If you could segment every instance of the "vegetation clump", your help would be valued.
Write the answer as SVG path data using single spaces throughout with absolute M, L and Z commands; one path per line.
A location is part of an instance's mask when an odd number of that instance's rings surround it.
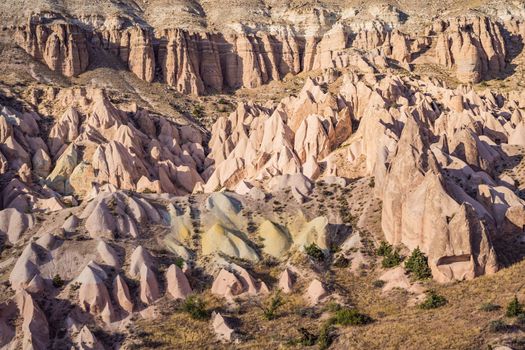
M 182 306 L 182 310 L 190 315 L 194 319 L 199 320 L 203 320 L 208 319 L 210 315 L 208 310 L 206 309 L 206 305 L 204 301 L 196 296 L 191 294 L 184 302 Z
M 305 251 L 307 255 L 315 261 L 319 262 L 323 262 L 325 259 L 325 255 L 323 251 L 314 243 L 313 243 L 308 246 L 305 246 Z
M 523 306 L 519 301 L 516 295 L 514 297 L 508 305 L 507 304 L 506 315 L 508 317 L 516 317 L 522 314 L 523 314 Z
M 403 261 L 403 257 L 399 254 L 399 249 L 395 248 L 390 244 L 384 241 L 382 241 L 379 246 L 376 250 L 376 254 L 383 257 L 382 264 L 382 268 L 391 268 L 399 265 Z
M 393 246 L 390 244 L 384 241 L 382 241 L 379 246 L 376 250 L 376 254 L 383 257 L 388 255 L 392 253 L 393 249 Z
M 329 348 L 334 338 L 333 329 L 331 322 L 326 322 L 320 327 L 319 334 L 315 334 L 309 331 L 305 327 L 298 328 L 298 332 L 301 334 L 298 340 L 293 341 L 293 343 L 304 346 L 312 346 L 317 345 L 319 350 L 324 350 Z
M 273 320 L 277 318 L 278 317 L 277 310 L 285 303 L 283 298 L 282 297 L 280 290 L 279 289 L 269 301 L 268 305 L 264 306 L 260 306 L 263 312 L 264 317 L 268 320 Z
M 509 330 L 510 326 L 501 320 L 492 320 L 489 324 L 488 329 L 489 327 L 489 331 L 494 333 L 505 332 L 508 330 Z
M 386 282 L 382 280 L 374 280 L 376 281 L 372 281 L 374 282 L 372 283 L 375 288 L 382 288 L 385 284 Z
M 340 310 L 336 311 L 334 315 L 331 319 L 332 323 L 344 326 L 359 326 L 368 324 L 374 321 L 373 319 L 367 315 L 359 312 L 355 309 L 347 308 L 341 308 Z
M 441 307 L 447 304 L 447 302 L 446 298 L 438 294 L 433 290 L 432 290 L 427 293 L 426 299 L 418 306 L 422 309 L 433 309 Z
M 184 259 L 180 257 L 176 257 L 174 263 L 175 265 L 181 269 L 183 269 L 184 265 Z
M 307 346 L 311 346 L 315 345 L 318 339 L 318 336 L 310 332 L 306 329 L 306 328 L 302 327 L 297 329 L 299 330 L 298 331 L 301 335 L 298 342 L 300 345 Z
M 428 259 L 421 251 L 418 246 L 418 248 L 414 249 L 411 255 L 405 263 L 405 269 L 417 280 L 422 280 L 427 279 L 432 277 L 432 273 L 430 268 L 428 264 Z
M 53 277 L 52 282 L 53 286 L 56 288 L 60 288 L 64 285 L 64 281 L 61 277 L 61 276 L 57 274 Z
M 332 325 L 329 323 L 324 323 L 320 330 L 319 337 L 318 335 L 317 343 L 319 350 L 324 350 L 329 348 L 334 338 L 333 329 Z

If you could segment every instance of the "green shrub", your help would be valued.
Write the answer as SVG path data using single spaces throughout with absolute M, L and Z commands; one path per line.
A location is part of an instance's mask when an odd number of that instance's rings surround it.
M 385 284 L 386 282 L 382 280 L 374 280 L 376 281 L 372 281 L 374 282 L 372 283 L 375 288 L 382 288 Z
M 418 248 L 414 249 L 411 255 L 405 263 L 405 267 L 408 272 L 412 274 L 415 279 L 420 280 L 431 278 L 432 276 L 431 270 L 428 265 L 428 259 L 421 251 L 418 246 Z
M 508 330 L 511 327 L 501 320 L 492 320 L 489 324 L 489 326 L 488 327 L 490 332 L 498 333 L 499 332 L 504 332 Z
M 280 290 L 278 290 L 270 300 L 267 306 L 263 306 L 259 307 L 263 310 L 264 317 L 268 320 L 273 320 L 278 317 L 277 316 L 277 311 L 284 303 Z
M 191 295 L 186 299 L 182 305 L 182 310 L 190 314 L 193 319 L 202 320 L 208 319 L 210 315 L 203 300 L 194 295 Z
M 193 117 L 198 119 L 203 117 L 204 115 L 204 110 L 203 106 L 196 104 L 198 105 L 194 105 L 191 111 L 191 113 Z
M 482 305 L 481 304 L 480 310 L 486 312 L 493 312 L 498 310 L 501 309 L 501 306 L 496 304 L 491 303 L 489 302 L 490 303 L 486 303 Z
M 388 243 L 384 241 L 382 241 L 379 246 L 376 250 L 376 254 L 379 256 L 386 256 L 392 253 L 393 249 L 393 246 Z
M 367 315 L 360 313 L 355 309 L 344 308 L 336 311 L 332 319 L 333 323 L 344 326 L 352 325 L 356 326 L 357 325 L 365 325 L 370 323 L 373 321 L 372 318 Z
M 328 311 L 326 312 L 334 313 L 342 309 L 342 307 L 339 303 L 335 302 L 329 302 L 323 307 L 323 311 Z
M 403 260 L 403 259 L 399 253 L 399 249 L 394 249 L 392 252 L 383 257 L 382 263 L 382 267 L 385 268 L 391 268 L 399 265 Z
M 70 289 L 73 291 L 75 291 L 79 290 L 80 286 L 81 288 L 81 284 L 80 282 L 76 282 L 70 285 Z
M 310 332 L 305 328 L 303 327 L 297 329 L 301 336 L 298 342 L 299 342 L 300 345 L 307 346 L 312 346 L 316 344 L 318 337 L 318 336 Z
M 305 251 L 307 255 L 315 261 L 319 262 L 323 262 L 325 258 L 325 256 L 322 250 L 314 243 L 310 244 L 312 245 L 306 246 L 305 247 Z
M 181 269 L 183 269 L 184 263 L 184 259 L 183 259 L 180 257 L 176 257 L 174 263 L 177 266 Z
M 521 314 L 523 314 L 523 306 L 519 301 L 516 295 L 514 297 L 508 305 L 506 311 L 506 316 L 509 317 L 515 317 Z
M 60 288 L 64 285 L 64 281 L 61 277 L 61 276 L 57 274 L 53 277 L 52 282 L 53 286 L 56 288 Z
M 437 294 L 435 291 L 432 290 L 427 293 L 426 299 L 418 306 L 422 309 L 433 309 L 438 308 L 445 305 L 447 302 L 446 298 L 442 296 Z
M 324 350 L 329 348 L 333 340 L 333 328 L 331 324 L 329 323 L 324 323 L 320 330 L 319 335 L 317 341 L 317 343 L 319 350 Z

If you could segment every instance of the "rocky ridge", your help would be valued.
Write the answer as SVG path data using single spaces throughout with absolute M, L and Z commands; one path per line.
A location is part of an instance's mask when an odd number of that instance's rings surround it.
M 523 27 L 521 18 L 506 17 L 498 19 L 477 15 L 437 20 L 427 25 L 421 33 L 407 34 L 398 29 L 402 22 L 400 13 L 393 8 L 387 8 L 397 20 L 391 23 L 379 18 L 361 25 L 345 21 L 329 23 L 315 32 L 305 32 L 291 25 L 257 30 L 237 30 L 230 33 L 195 32 L 180 28 L 152 28 L 115 17 L 98 26 L 77 24 L 78 20 L 49 16 L 44 19 L 34 14 L 25 25 L 13 28 L 17 42 L 32 56 L 46 64 L 50 69 L 70 77 L 88 70 L 90 58 L 102 49 L 119 58 L 130 71 L 146 82 L 158 80 L 171 86 L 181 93 L 198 95 L 241 88 L 254 88 L 275 80 L 280 80 L 287 75 L 329 68 L 343 68 L 356 63 L 364 67 L 378 65 L 382 68 L 399 67 L 410 71 L 413 64 L 435 64 L 454 71 L 458 82 L 469 83 L 499 77 L 504 73 L 508 61 L 507 47 L 513 35 L 521 37 Z

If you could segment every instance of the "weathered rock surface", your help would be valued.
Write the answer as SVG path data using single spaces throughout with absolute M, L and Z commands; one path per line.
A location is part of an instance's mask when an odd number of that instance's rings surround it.
M 401 67 L 411 71 L 410 63 L 432 63 L 455 69 L 458 79 L 462 82 L 474 82 L 495 77 L 504 70 L 507 51 L 502 29 L 519 32 L 519 24 L 515 21 L 497 22 L 488 17 L 471 15 L 449 19 L 436 19 L 424 32 L 404 33 L 395 27 L 400 23 L 387 23 L 380 19 L 370 20 L 367 24 L 338 22 L 332 23 L 316 33 L 302 33 L 302 28 L 293 29 L 289 26 L 266 27 L 250 31 L 241 28 L 223 33 L 190 30 L 173 27 L 164 27 L 155 31 L 143 23 L 134 23 L 119 18 L 114 23 L 106 22 L 104 26 L 82 27 L 59 18 L 42 18 L 38 15 L 33 15 L 24 26 L 18 28 L 15 36 L 18 42 L 30 55 L 46 64 L 49 68 L 68 76 L 75 76 L 85 71 L 88 67 L 93 50 L 103 50 L 119 58 L 130 71 L 146 82 L 154 81 L 157 64 L 161 80 L 184 94 L 200 94 L 239 88 L 254 88 L 275 80 L 281 80 L 287 75 L 307 71 L 355 66 L 362 72 L 373 73 L 378 68 L 389 68 L 388 58 L 394 60 Z M 155 42 L 159 43 L 156 50 Z
M 212 326 L 215 333 L 217 337 L 220 341 L 228 342 L 232 340 L 235 330 L 229 326 L 227 321 L 221 314 L 217 312 L 212 315 Z
M 86 266 L 77 279 L 80 286 L 78 293 L 79 297 L 79 302 L 83 310 L 94 315 L 101 316 L 104 321 L 108 323 L 112 321 L 114 312 L 109 293 L 104 282 L 107 278 L 107 276 L 103 270 L 99 266 L 94 263 L 91 263 Z
M 178 266 L 173 264 L 168 269 L 166 273 L 167 292 L 175 299 L 184 299 L 193 292 L 187 278 L 182 271 Z

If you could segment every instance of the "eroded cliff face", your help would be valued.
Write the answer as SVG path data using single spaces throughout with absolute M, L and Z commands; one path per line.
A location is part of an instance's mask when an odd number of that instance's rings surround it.
M 228 33 L 204 32 L 193 32 L 183 29 L 163 29 L 159 31 L 134 24 L 94 27 L 41 19 L 35 14 L 26 26 L 18 28 L 16 37 L 18 42 L 29 54 L 43 62 L 51 69 L 68 76 L 75 76 L 88 69 L 90 48 L 101 48 L 120 58 L 127 68 L 144 81 L 151 82 L 156 79 L 173 87 L 182 93 L 198 95 L 240 88 L 254 88 L 290 74 L 329 68 L 343 68 L 360 61 L 362 66 L 372 62 L 386 68 L 392 67 L 392 63 L 411 71 L 411 64 L 435 64 L 454 71 L 459 82 L 474 83 L 499 76 L 505 70 L 507 54 L 506 41 L 503 32 L 520 33 L 522 26 L 518 20 L 499 22 L 483 16 L 458 17 L 434 22 L 422 33 L 404 33 L 381 20 L 374 19 L 364 25 L 350 26 L 337 22 L 323 31 L 302 33 L 289 26 L 251 32 L 242 30 Z
M 147 82 L 152 82 L 155 77 L 155 57 L 153 47 L 153 36 L 149 30 L 138 26 L 133 26 L 123 29 L 117 28 L 104 30 L 95 33 L 95 37 L 92 41 L 93 46 L 103 48 L 121 59 L 122 62 L 127 65 L 128 69 L 141 79 Z
M 506 51 L 505 42 L 502 33 L 502 26 L 486 17 L 476 17 L 472 18 L 459 18 L 435 23 L 429 33 L 431 35 L 437 35 L 435 46 L 435 62 L 445 67 L 455 69 L 458 80 L 465 83 L 475 83 L 498 76 L 505 68 Z
M 38 16 L 32 16 L 28 21 L 27 25 L 17 32 L 15 38 L 22 48 L 32 56 L 44 63 L 52 70 L 69 77 L 75 76 L 85 71 L 89 64 L 88 44 L 85 33 L 80 27 L 74 24 L 59 22 L 48 24 L 43 24 Z

